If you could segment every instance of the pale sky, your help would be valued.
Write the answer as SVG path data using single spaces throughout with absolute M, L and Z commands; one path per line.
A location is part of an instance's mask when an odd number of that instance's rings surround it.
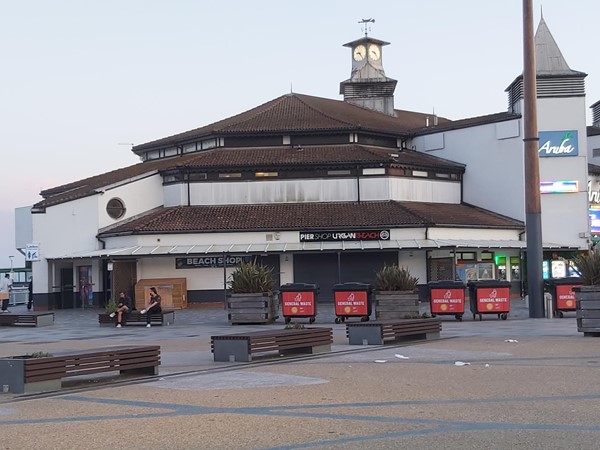
M 375 18 L 369 36 L 392 43 L 382 51 L 386 76 L 398 80 L 395 96 L 395 108 L 434 113 L 454 120 L 506 111 L 507 107 L 506 87 L 522 72 L 522 0 L 382 0 L 375 2 L 348 0 L 309 1 L 223 0 L 216 2 L 179 0 L 0 0 L 0 126 L 2 153 L 0 184 L 0 268 L 10 266 L 8 255 L 15 255 L 14 267 L 22 266 L 25 260 L 14 248 L 14 209 L 40 201 L 39 191 L 139 162 L 126 143 L 139 144 L 202 126 L 235 115 L 291 91 L 340 100 L 339 83 L 350 77 L 351 50 L 341 46 L 362 36 L 360 19 Z M 600 99 L 600 60 L 598 56 L 600 1 L 533 0 L 536 29 L 542 4 L 544 17 L 570 68 L 589 74 L 586 79 L 587 107 Z M 587 123 L 591 125 L 591 112 L 587 110 Z M 510 182 L 508 176 L 493 182 Z

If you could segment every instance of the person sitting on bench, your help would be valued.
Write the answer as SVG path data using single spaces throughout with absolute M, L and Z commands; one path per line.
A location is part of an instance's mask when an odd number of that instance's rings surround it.
M 132 303 L 131 298 L 123 291 L 119 291 L 119 298 L 116 315 L 117 315 L 117 323 L 116 327 L 120 328 L 122 325 L 122 320 L 123 314 L 126 314 L 130 312 L 132 308 Z M 110 314 L 111 318 L 115 316 L 114 312 Z
M 146 308 L 139 312 L 142 314 L 147 314 L 146 320 L 147 324 L 146 327 L 151 327 L 151 314 L 162 313 L 161 304 L 161 299 L 160 294 L 159 296 L 155 287 L 150 287 L 150 298 Z

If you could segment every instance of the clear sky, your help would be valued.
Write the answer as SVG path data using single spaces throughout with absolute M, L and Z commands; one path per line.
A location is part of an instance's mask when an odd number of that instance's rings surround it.
M 399 80 L 395 93 L 395 108 L 437 114 L 454 120 L 505 111 L 507 107 L 506 87 L 522 72 L 522 0 L 439 0 L 382 0 L 375 2 L 348 0 L 309 1 L 223 0 L 213 2 L 189 0 L 0 0 L 0 130 L 2 154 L 0 165 L 0 268 L 10 266 L 8 255 L 15 255 L 14 266 L 22 266 L 24 260 L 14 248 L 14 209 L 40 201 L 39 191 L 139 162 L 127 143 L 139 144 L 198 127 L 229 117 L 291 91 L 340 100 L 339 82 L 350 77 L 351 55 L 343 44 L 362 37 L 360 19 L 375 18 L 369 35 L 391 43 L 382 53 L 386 76 Z M 587 106 L 600 100 L 600 60 L 598 56 L 600 1 L 534 0 L 535 28 L 539 22 L 541 6 L 547 24 L 571 68 L 590 74 L 586 78 Z

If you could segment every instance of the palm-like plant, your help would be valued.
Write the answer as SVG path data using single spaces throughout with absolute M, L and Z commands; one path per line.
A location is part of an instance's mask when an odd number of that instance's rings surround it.
M 385 264 L 376 274 L 375 285 L 375 289 L 379 291 L 397 291 L 401 290 L 408 291 L 415 291 L 418 282 L 418 278 L 412 276 L 407 268 L 399 266 L 396 264 L 389 265 Z
M 272 273 L 273 268 L 251 262 L 247 263 L 242 262 L 231 274 L 228 283 L 232 293 L 257 293 L 270 292 L 273 290 L 274 282 Z
M 593 248 L 588 252 L 572 259 L 575 264 L 574 270 L 578 273 L 584 285 L 600 285 L 600 250 Z

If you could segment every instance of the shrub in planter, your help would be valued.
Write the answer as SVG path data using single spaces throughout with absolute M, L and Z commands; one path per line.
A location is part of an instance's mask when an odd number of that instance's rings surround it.
M 377 319 L 405 319 L 419 317 L 419 298 L 417 288 L 418 278 L 412 276 L 407 268 L 394 264 L 392 265 L 385 265 L 376 273 L 375 282 L 375 311 Z
M 588 252 L 580 255 L 573 260 L 576 266 L 575 270 L 580 277 L 583 285 L 591 286 L 594 285 L 600 285 L 600 250 L 593 248 Z
M 272 268 L 260 264 L 252 263 L 242 263 L 232 272 L 228 283 L 232 293 L 257 293 L 272 292 L 274 284 L 272 272 Z
M 230 324 L 253 323 L 272 323 L 277 317 L 277 304 L 273 294 L 274 282 L 272 268 L 263 265 L 250 262 L 251 263 L 241 263 L 230 275 L 228 283 L 231 293 L 228 297 L 227 306 Z
M 402 267 L 395 264 L 389 266 L 386 264 L 376 273 L 375 286 L 376 291 L 415 291 L 418 282 L 418 278 L 412 276 L 407 268 Z
M 105 313 L 107 314 L 116 313 L 118 308 L 117 304 L 115 300 L 111 298 L 106 304 L 105 307 Z
M 576 314 L 578 331 L 583 332 L 585 336 L 600 336 L 600 250 L 597 248 L 593 248 L 587 252 L 573 259 L 576 266 L 576 271 L 580 277 L 583 286 L 574 288 L 576 300 Z

